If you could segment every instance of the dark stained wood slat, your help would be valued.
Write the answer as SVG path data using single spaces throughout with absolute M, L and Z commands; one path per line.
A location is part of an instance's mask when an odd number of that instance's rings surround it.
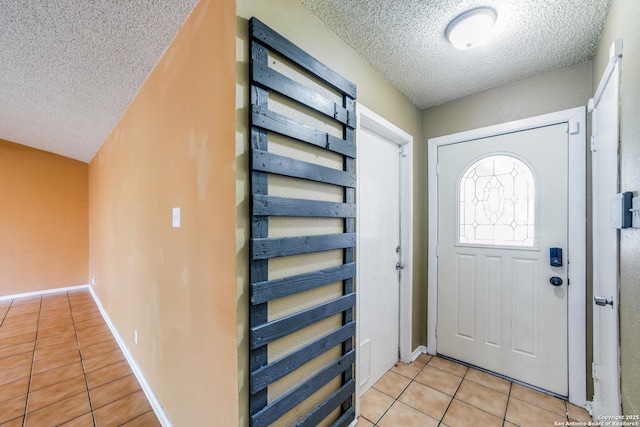
M 264 388 L 320 355 L 339 344 L 350 337 L 355 336 L 355 321 L 350 323 L 290 354 L 250 374 L 250 387 L 252 394 Z
M 356 99 L 357 92 L 355 84 L 346 79 L 301 49 L 254 17 L 249 21 L 250 36 L 254 39 L 259 41 L 319 78 L 342 93 Z
M 356 154 L 356 148 L 354 144 L 297 122 L 285 116 L 276 113 L 264 108 L 252 106 L 252 122 L 254 126 L 258 126 L 263 128 L 298 140 L 304 142 L 347 156 L 354 158 Z
M 310 412 L 295 425 L 303 427 L 315 427 L 330 414 L 340 405 L 348 399 L 355 391 L 355 381 L 351 379 L 339 389 L 331 395 Z M 355 411 L 355 408 L 351 408 L 346 412 Z M 342 422 L 342 416 L 335 423 Z M 351 413 L 352 418 L 346 425 L 350 425 L 350 421 L 354 419 Z M 334 424 L 334 426 L 339 425 L 343 425 L 341 424 Z
M 340 233 L 335 234 L 311 236 L 270 238 L 255 238 L 251 239 L 251 256 L 253 260 L 264 259 L 318 252 L 355 247 L 356 243 L 356 233 Z
M 251 284 L 251 303 L 257 304 L 284 297 L 309 290 L 332 283 L 344 280 L 354 277 L 356 273 L 356 263 L 350 263 L 338 266 L 293 276 L 255 283 Z
M 276 420 L 317 391 L 345 370 L 350 369 L 355 360 L 355 351 L 353 350 L 327 366 L 311 377 L 296 387 L 281 396 L 269 404 L 262 410 L 251 417 L 252 424 L 256 426 L 267 426 Z
M 261 325 L 255 326 L 250 328 L 250 348 L 256 348 L 260 347 L 315 323 L 351 308 L 355 306 L 355 292 L 335 299 L 304 310 Z
M 277 92 L 299 103 L 323 114 L 349 127 L 356 128 L 356 120 L 355 115 L 339 105 L 300 83 L 297 82 L 269 67 L 262 64 L 254 63 L 252 67 L 254 82 Z
M 355 187 L 356 183 L 356 177 L 355 173 L 347 172 L 302 161 L 283 156 L 278 155 L 260 150 L 253 150 L 252 158 L 254 170 L 285 176 L 309 180 L 324 183 L 341 186 Z
M 348 406 L 348 408 L 332 425 L 332 427 L 348 427 L 352 423 L 355 418 L 355 407 L 351 406 Z
M 253 200 L 253 215 L 304 217 L 346 218 L 354 218 L 357 212 L 355 203 L 340 203 L 301 199 L 285 198 L 270 196 L 258 195 L 254 195 Z
M 251 168 L 251 193 L 255 195 L 268 195 L 268 173 L 256 171 Z M 268 237 L 269 224 L 268 217 L 252 215 L 250 234 L 252 238 L 259 238 Z M 266 151 L 268 147 L 268 131 L 251 125 L 251 134 L 250 146 L 251 150 L 257 149 Z M 268 307 L 266 303 L 250 305 L 249 312 L 249 323 L 251 327 L 267 322 Z M 263 281 L 268 279 L 268 260 L 250 260 L 250 281 Z M 250 351 L 249 369 L 253 371 L 268 363 L 268 350 L 266 345 Z M 268 403 L 268 389 L 263 389 L 252 395 L 249 400 L 249 410 L 250 414 L 256 413 Z M 268 91 L 252 84 L 250 95 L 252 105 L 268 106 Z M 255 63 L 267 64 L 268 52 L 264 46 L 257 45 L 251 52 L 250 62 Z

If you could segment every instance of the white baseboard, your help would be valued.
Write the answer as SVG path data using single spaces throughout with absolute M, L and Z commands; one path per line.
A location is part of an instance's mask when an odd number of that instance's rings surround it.
M 106 323 L 111 331 L 138 381 L 160 423 L 164 427 L 173 427 L 173 424 L 164 410 L 164 409 L 155 395 L 137 363 L 130 352 L 128 348 L 120 336 L 105 310 L 98 297 L 91 286 L 88 286 L 89 291 L 97 305 Z
M 73 286 L 46 290 L 31 292 L 9 295 L 4 296 L 0 296 L 0 301 L 10 300 L 15 299 L 26 298 L 51 294 L 88 289 L 90 284 L 85 284 L 83 285 Z
M 412 352 L 411 359 L 412 362 L 416 360 L 421 354 L 427 354 L 427 349 L 425 346 L 421 345 L 420 345 Z

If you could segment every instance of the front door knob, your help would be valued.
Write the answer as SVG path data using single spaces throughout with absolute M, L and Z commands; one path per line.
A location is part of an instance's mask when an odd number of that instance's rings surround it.
M 554 276 L 549 279 L 550 283 L 554 286 L 560 286 L 563 284 L 563 280 L 559 277 L 558 276 Z

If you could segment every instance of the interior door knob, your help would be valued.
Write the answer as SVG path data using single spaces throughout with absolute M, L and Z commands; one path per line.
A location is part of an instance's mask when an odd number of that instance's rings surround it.
M 559 277 L 558 276 L 554 276 L 550 278 L 549 282 L 554 286 L 560 286 L 563 284 L 563 280 Z

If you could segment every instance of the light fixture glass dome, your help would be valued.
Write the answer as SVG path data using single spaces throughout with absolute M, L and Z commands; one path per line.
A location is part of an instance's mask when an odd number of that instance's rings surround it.
M 497 16 L 494 9 L 487 7 L 482 7 L 467 11 L 455 18 L 448 26 L 445 33 L 446 37 L 456 49 L 465 50 L 472 48 L 486 41 L 489 37 Z

